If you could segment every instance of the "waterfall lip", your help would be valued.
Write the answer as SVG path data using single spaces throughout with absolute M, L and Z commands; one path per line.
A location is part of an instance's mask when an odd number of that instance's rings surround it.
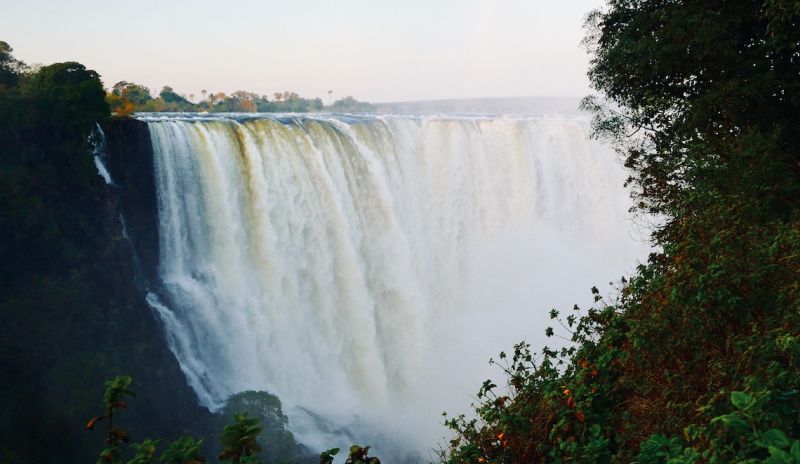
M 513 114 L 493 113 L 450 113 L 446 112 L 438 113 L 352 113 L 330 112 L 304 113 L 244 113 L 238 112 L 208 113 L 170 112 L 151 113 L 140 112 L 133 115 L 136 119 L 145 122 L 175 121 L 198 122 L 216 121 L 225 122 L 229 121 L 244 122 L 254 120 L 271 120 L 285 124 L 297 121 L 332 121 L 345 122 L 349 124 L 390 120 L 433 121 L 494 121 L 501 120 L 522 122 L 543 120 L 552 121 L 575 121 L 587 124 L 591 119 L 590 115 L 567 115 L 552 113 Z

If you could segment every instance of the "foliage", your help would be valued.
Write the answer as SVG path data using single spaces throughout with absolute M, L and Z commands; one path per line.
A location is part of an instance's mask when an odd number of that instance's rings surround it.
M 112 88 L 111 94 L 118 97 L 129 101 L 135 105 L 143 105 L 153 99 L 149 88 L 141 85 L 124 81 L 119 81 Z
M 220 440 L 223 446 L 223 449 L 219 456 L 220 461 L 229 461 L 232 463 L 239 464 L 244 457 L 255 456 L 262 448 L 256 439 L 262 430 L 259 419 L 256 418 L 248 419 L 246 412 L 235 416 L 235 423 L 230 425 L 226 425 L 223 432 L 220 436 Z
M 605 99 L 587 98 L 583 105 L 596 112 L 595 133 L 613 141 L 631 173 L 629 180 L 638 212 L 658 217 L 652 237 L 656 250 L 629 280 L 621 279 L 617 298 L 607 303 L 594 288 L 595 307 L 562 318 L 557 310 L 551 314 L 570 335 L 571 345 L 557 351 L 546 348 L 537 359 L 524 343 L 516 346 L 510 364 L 502 352 L 500 365 L 508 381 L 504 390 L 488 380 L 478 393 L 474 419 L 461 415 L 445 420 L 455 437 L 440 453 L 442 462 L 582 462 L 757 463 L 796 462 L 800 432 L 800 310 L 800 165 L 797 152 L 800 123 L 800 10 L 794 1 L 719 2 L 703 1 L 611 0 L 607 9 L 589 15 L 587 43 L 594 56 L 589 78 Z
M 333 448 L 322 452 L 320 455 L 320 464 L 333 464 L 335 456 L 340 452 L 340 448 Z
M 189 105 L 190 103 L 187 99 L 181 96 L 174 92 L 172 88 L 168 86 L 164 86 L 159 94 L 159 98 L 161 98 L 165 103 L 170 104 L 185 105 Z
M 166 450 L 161 455 L 160 461 L 167 464 L 201 464 L 205 462 L 202 452 L 203 440 L 197 440 L 190 436 L 183 436 L 172 442 Z
M 322 99 L 317 98 L 311 99 L 301 98 L 297 93 L 288 91 L 275 93 L 275 100 L 270 100 L 267 96 L 241 90 L 237 90 L 230 95 L 223 93 L 205 93 L 202 101 L 194 103 L 184 96 L 177 93 L 169 86 L 164 86 L 157 97 L 153 98 L 148 88 L 141 85 L 124 81 L 120 81 L 114 85 L 105 98 L 113 113 L 118 116 L 127 116 L 134 112 L 198 112 L 202 111 L 215 112 L 302 112 L 321 111 L 323 107 Z
M 349 454 L 347 460 L 346 458 L 345 464 L 380 464 L 380 460 L 376 457 L 372 457 L 368 456 L 370 446 L 363 447 L 356 445 L 352 445 L 349 450 Z M 322 454 L 321 457 L 322 460 Z
M 128 432 L 121 427 L 112 425 L 115 410 L 128 408 L 123 398 L 137 396 L 130 388 L 132 381 L 130 376 L 124 375 L 105 382 L 105 389 L 103 400 L 106 412 L 103 416 L 96 416 L 90 419 L 86 426 L 86 430 L 92 430 L 97 422 L 105 419 L 108 425 L 106 443 L 107 447 L 101 451 L 98 464 L 121 464 L 123 451 L 122 444 L 131 441 Z M 171 443 L 160 457 L 160 462 L 171 464 L 199 464 L 205 461 L 202 454 L 203 440 L 197 440 L 189 436 L 182 436 Z M 151 464 L 156 462 L 157 448 L 161 440 L 144 439 L 144 441 L 129 445 L 136 453 L 126 464 Z
M 158 461 L 156 456 L 157 452 L 157 447 L 162 440 L 156 440 L 146 439 L 140 443 L 134 443 L 130 445 L 135 451 L 135 456 L 126 464 L 156 464 Z
M 108 119 L 108 108 L 103 100 L 104 93 L 98 75 L 77 63 L 68 62 L 43 67 L 33 74 L 19 74 L 16 78 L 18 85 L 4 93 L 0 99 L 0 134 L 3 142 L 0 153 L 0 206 L 5 213 L 0 218 L 0 236 L 4 245 L 0 251 L 0 290 L 30 275 L 45 270 L 49 264 L 62 259 L 75 265 L 80 261 L 79 244 L 98 233 L 101 225 L 86 220 L 82 215 L 96 205 L 92 191 L 95 174 L 88 155 L 88 136 L 98 123 Z M 75 200 L 71 208 L 66 208 L 69 200 Z M 27 182 L 35 178 L 37 183 Z
M 19 74 L 24 68 L 24 64 L 14 58 L 12 54 L 13 48 L 6 42 L 0 40 L 0 94 L 4 93 L 7 89 L 15 87 L 19 80 Z
M 97 422 L 105 419 L 107 424 L 106 448 L 101 453 L 98 464 L 115 464 L 121 462 L 121 457 L 120 448 L 121 444 L 129 442 L 130 438 L 128 432 L 124 429 L 113 425 L 114 411 L 127 408 L 127 403 L 123 400 L 127 396 L 135 396 L 135 393 L 128 388 L 132 381 L 131 377 L 127 375 L 123 375 L 106 382 L 103 400 L 105 411 L 105 415 L 92 417 L 88 422 L 86 426 L 86 430 L 92 430 Z
M 798 205 L 798 191 L 795 147 L 798 141 L 800 83 L 797 78 L 800 61 L 800 27 L 796 2 L 779 1 L 713 2 L 679 2 L 613 0 L 607 12 L 597 11 L 589 15 L 587 43 L 594 54 L 590 76 L 594 85 L 613 105 L 589 99 L 586 106 L 597 111 L 596 127 L 600 134 L 617 142 L 632 174 L 630 181 L 641 209 L 677 220 L 720 199 L 745 201 L 757 197 L 765 214 L 788 214 Z
M 106 387 L 103 398 L 104 405 L 108 414 L 112 414 L 115 408 L 123 408 L 127 407 L 123 399 L 127 396 L 136 397 L 135 393 L 128 388 L 132 381 L 131 377 L 127 374 L 122 376 L 118 376 L 112 380 L 106 382 L 104 387 Z
M 232 424 L 225 425 L 219 438 L 223 448 L 219 455 L 220 461 L 241 464 L 260 464 L 258 456 L 262 448 L 258 440 L 263 428 L 259 418 L 248 418 L 248 412 L 234 414 Z M 121 464 L 124 451 L 122 444 L 129 442 L 128 432 L 119 427 L 112 427 L 111 423 L 115 409 L 128 407 L 123 398 L 137 396 L 130 388 L 132 381 L 131 376 L 118 376 L 104 384 L 106 388 L 103 397 L 107 413 L 103 416 L 96 416 L 89 420 L 86 428 L 91 431 L 97 422 L 106 419 L 109 425 L 107 443 L 108 447 L 101 452 L 98 464 Z M 136 453 L 126 464 L 152 464 L 159 462 L 170 464 L 201 464 L 206 461 L 203 455 L 203 440 L 197 440 L 190 436 L 182 436 L 171 443 L 156 460 L 158 446 L 162 440 L 147 439 L 129 446 Z M 255 411 L 262 416 L 268 417 L 272 414 L 272 420 L 278 419 L 282 427 L 287 422 L 280 410 L 280 404 L 276 397 L 265 392 L 248 391 L 233 397 L 227 402 L 227 408 L 242 406 Z M 352 445 L 345 464 L 381 464 L 379 459 L 368 455 L 370 448 Z M 334 448 L 320 453 L 320 464 L 332 464 L 334 457 L 341 450 Z M 298 456 L 274 457 L 281 462 L 291 462 Z
M 256 438 L 265 455 L 278 462 L 292 461 L 298 457 L 298 446 L 292 434 L 288 429 L 288 418 L 282 413 L 280 401 L 277 397 L 266 392 L 252 391 L 245 391 L 232 396 L 227 401 L 220 414 L 217 427 L 221 427 L 230 422 L 236 420 L 236 416 L 242 413 L 260 421 L 263 430 Z
M 359 101 L 350 95 L 341 99 L 334 101 L 332 105 L 328 108 L 332 111 L 343 112 L 369 112 L 374 111 L 374 106 L 368 103 Z

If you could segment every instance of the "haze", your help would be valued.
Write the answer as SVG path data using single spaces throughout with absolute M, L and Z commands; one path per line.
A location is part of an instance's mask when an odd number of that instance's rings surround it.
M 228 92 L 240 89 L 271 95 L 275 91 L 292 90 L 303 96 L 328 98 L 327 91 L 332 89 L 334 98 L 350 95 L 373 102 L 460 98 L 546 95 L 580 97 L 588 92 L 586 73 L 588 58 L 581 46 L 583 20 L 587 12 L 602 5 L 602 0 L 573 0 L 566 2 L 519 0 L 470 0 L 452 1 L 406 0 L 399 2 L 356 0 L 259 1 L 237 0 L 222 2 L 207 0 L 184 1 L 54 0 L 0 0 L 0 38 L 12 44 L 16 56 L 30 64 L 75 60 L 100 73 L 107 87 L 122 79 L 144 84 L 154 92 L 169 84 L 179 92 L 199 96 L 201 90 Z

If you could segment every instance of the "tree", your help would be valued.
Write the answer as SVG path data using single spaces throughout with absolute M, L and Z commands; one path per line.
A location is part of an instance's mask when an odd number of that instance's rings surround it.
M 227 95 L 223 92 L 220 92 L 215 94 L 211 94 L 209 98 L 211 100 L 212 104 L 217 104 L 221 103 L 227 99 Z
M 135 105 L 143 105 L 148 101 L 152 100 L 153 98 L 148 88 L 144 86 L 124 81 L 121 81 L 114 84 L 111 93 L 115 95 L 131 102 Z
M 20 90 L 23 97 L 29 99 L 29 103 L 45 116 L 43 122 L 53 130 L 52 137 L 56 137 L 66 127 L 61 121 L 71 121 L 71 127 L 83 133 L 87 133 L 95 127 L 96 123 L 106 121 L 110 112 L 105 99 L 105 93 L 99 76 L 95 71 L 86 69 L 82 64 L 74 62 L 65 62 L 42 67 L 39 71 L 25 79 L 20 85 Z
M 189 107 L 191 106 L 190 102 L 183 97 L 177 94 L 172 88 L 168 86 L 164 86 L 158 96 L 166 103 L 171 103 L 181 105 L 185 107 Z
M 0 94 L 5 91 L 5 89 L 15 86 L 18 82 L 20 73 L 24 68 L 24 64 L 20 61 L 15 59 L 12 54 L 13 50 L 11 46 L 6 42 L 0 40 Z
M 250 418 L 258 419 L 263 430 L 257 437 L 257 441 L 265 455 L 278 462 L 286 462 L 296 460 L 298 452 L 298 447 L 292 434 L 288 429 L 288 417 L 283 414 L 280 401 L 277 397 L 266 392 L 246 391 L 230 396 L 221 412 L 219 427 L 223 427 L 231 421 L 235 421 L 237 415 L 244 413 Z
M 347 112 L 364 112 L 371 111 L 374 109 L 372 105 L 368 103 L 359 101 L 352 96 L 348 96 L 334 102 L 331 106 L 332 109 L 336 111 Z
M 639 207 L 648 212 L 678 217 L 693 208 L 715 203 L 720 196 L 759 196 L 765 213 L 784 214 L 800 202 L 796 148 L 800 142 L 800 4 L 791 0 L 728 2 L 703 1 L 683 2 L 612 0 L 607 11 L 596 11 L 589 16 L 586 42 L 593 54 L 590 75 L 593 85 L 612 104 L 608 105 L 597 99 L 586 100 L 585 107 L 599 112 L 595 125 L 599 133 L 619 142 L 633 175 L 629 181 L 635 188 Z M 637 138 L 627 136 L 637 131 Z

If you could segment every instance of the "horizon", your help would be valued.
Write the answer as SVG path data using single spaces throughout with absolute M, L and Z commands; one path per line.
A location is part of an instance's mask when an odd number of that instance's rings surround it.
M 602 0 L 585 0 L 559 5 L 512 0 L 500 7 L 486 0 L 468 0 L 456 8 L 414 0 L 399 6 L 378 5 L 362 0 L 346 0 L 333 6 L 321 0 L 311 0 L 302 5 L 244 0 L 233 0 L 223 9 L 215 8 L 210 0 L 194 2 L 175 1 L 163 4 L 151 0 L 132 6 L 121 1 L 79 0 L 66 5 L 45 0 L 33 0 L 22 5 L 0 0 L 2 38 L 12 46 L 15 57 L 31 65 L 76 61 L 99 73 L 106 89 L 123 80 L 146 86 L 155 95 L 166 85 L 198 102 L 202 90 L 229 94 L 239 89 L 269 96 L 276 92 L 293 91 L 306 98 L 320 98 L 326 103 L 345 96 L 376 103 L 397 103 L 488 98 L 581 97 L 590 92 L 587 75 L 589 57 L 580 44 L 584 35 L 583 22 L 587 13 L 605 4 Z

